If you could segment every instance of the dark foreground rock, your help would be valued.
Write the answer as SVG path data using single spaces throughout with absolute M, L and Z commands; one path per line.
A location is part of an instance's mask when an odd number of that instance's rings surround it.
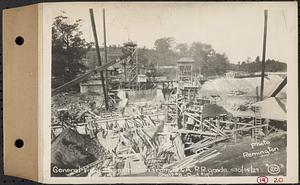
M 51 154 L 51 162 L 52 160 L 51 168 L 51 172 L 56 171 L 54 170 L 60 169 L 61 172 L 53 174 L 53 176 L 63 176 L 66 174 L 61 171 L 68 171 L 64 169 L 73 169 L 80 168 L 95 161 L 99 159 L 105 155 L 104 149 L 97 140 L 90 139 L 88 136 L 82 135 L 73 130 L 69 128 L 65 128 L 61 133 L 52 143 Z

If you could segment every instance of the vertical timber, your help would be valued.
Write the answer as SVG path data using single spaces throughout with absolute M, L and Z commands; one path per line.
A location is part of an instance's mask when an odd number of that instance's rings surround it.
M 105 13 L 105 8 L 103 8 L 103 30 L 104 46 L 104 53 L 105 65 L 108 61 L 107 52 L 106 35 L 106 28 Z M 107 84 L 108 79 L 107 81 L 108 76 L 108 72 L 109 71 L 105 70 L 105 75 L 106 79 L 105 77 L 106 88 L 106 92 L 108 95 L 108 82 Z
M 267 30 L 267 26 L 268 14 L 268 10 L 264 10 L 264 28 L 263 45 L 262 61 L 262 65 L 261 82 L 261 86 L 260 99 L 262 102 L 263 98 L 264 84 L 265 68 L 265 62 L 266 46 Z
M 91 21 L 94 37 L 96 50 L 97 57 L 99 65 L 100 66 L 102 65 L 101 60 L 100 50 L 99 48 L 98 39 L 97 35 L 95 22 L 94 18 L 94 14 L 93 9 L 89 9 Z M 108 103 L 108 99 L 107 94 L 105 81 L 103 71 L 100 72 L 102 86 L 103 90 L 104 97 L 105 103 L 105 107 L 107 111 L 109 107 Z

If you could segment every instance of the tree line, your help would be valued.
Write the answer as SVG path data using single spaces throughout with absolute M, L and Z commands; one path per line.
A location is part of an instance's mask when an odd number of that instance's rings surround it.
M 199 42 L 195 42 L 189 45 L 185 43 L 180 43 L 176 44 L 174 38 L 168 37 L 157 39 L 154 43 L 154 49 L 139 48 L 139 60 L 142 64 L 147 65 L 159 66 L 170 65 L 176 65 L 176 61 L 182 57 L 189 57 L 193 58 L 195 62 L 193 68 L 195 72 L 199 72 L 205 76 L 220 76 L 224 75 L 228 71 L 241 71 L 245 72 L 250 73 L 260 72 L 262 68 L 262 62 L 258 55 L 253 62 L 249 56 L 245 61 L 240 61 L 236 64 L 229 62 L 228 58 L 225 53 L 219 53 L 214 50 L 211 45 L 204 43 Z M 286 63 L 281 62 L 277 60 L 271 59 L 267 59 L 265 62 L 265 71 L 270 72 L 284 72 L 288 69 Z
M 262 62 L 259 56 L 258 56 L 252 61 L 249 57 L 244 61 L 239 61 L 238 64 L 231 64 L 229 67 L 230 70 L 238 71 L 242 71 L 250 73 L 260 72 L 262 67 Z M 287 64 L 279 61 L 279 60 L 270 59 L 266 59 L 265 64 L 265 71 L 270 72 L 286 72 L 287 70 Z
M 158 38 L 154 43 L 154 48 L 150 49 L 145 47 L 138 48 L 138 58 L 141 66 L 154 68 L 156 66 L 176 65 L 177 60 L 183 57 L 192 57 L 194 60 L 194 72 L 200 73 L 205 76 L 220 76 L 225 74 L 229 70 L 251 72 L 259 72 L 261 69 L 261 62 L 258 56 L 253 62 L 248 57 L 245 61 L 241 61 L 236 64 L 230 63 L 225 53 L 219 53 L 215 51 L 211 45 L 200 42 L 195 42 L 189 45 L 185 43 L 176 43 L 174 38 L 170 37 Z M 85 71 L 85 67 L 82 62 L 85 58 L 88 51 L 93 47 L 94 43 L 88 42 L 83 38 L 83 34 L 81 30 L 81 24 L 82 20 L 76 20 L 75 22 L 71 22 L 67 16 L 62 15 L 55 17 L 52 26 L 52 86 L 55 87 L 73 79 Z M 266 59 L 266 71 L 276 72 L 279 71 L 286 71 L 286 64 L 276 60 L 270 59 Z

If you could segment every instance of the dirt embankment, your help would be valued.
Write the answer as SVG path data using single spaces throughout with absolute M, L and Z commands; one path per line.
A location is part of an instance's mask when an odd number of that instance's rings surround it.
M 52 167 L 54 166 L 65 169 L 69 168 L 70 169 L 82 167 L 99 159 L 104 156 L 104 149 L 97 140 L 91 139 L 88 136 L 82 135 L 71 129 L 65 128 L 58 137 L 53 140 L 51 147 L 51 157 Z M 60 175 L 65 175 L 61 173 Z
M 229 78 L 221 77 L 223 78 L 219 78 L 205 82 L 201 88 L 200 92 L 203 93 L 208 92 L 212 92 L 218 94 L 223 94 L 239 92 L 239 93 L 244 95 L 245 96 L 249 96 L 253 97 L 257 96 L 256 88 L 261 86 L 260 85 L 261 81 L 260 77 L 246 78 L 239 79 L 235 78 Z M 282 82 L 283 78 L 277 75 L 268 75 L 270 76 L 265 77 L 264 86 L 264 92 L 265 96 L 269 95 L 276 89 L 278 85 Z M 278 97 L 285 97 L 286 95 L 285 90 L 279 93 Z

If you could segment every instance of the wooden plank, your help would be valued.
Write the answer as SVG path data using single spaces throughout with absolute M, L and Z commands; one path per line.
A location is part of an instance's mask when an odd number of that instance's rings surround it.
M 262 124 L 264 125 L 259 125 L 250 127 L 235 129 L 238 131 L 243 130 L 247 130 L 251 129 L 256 128 L 267 126 L 267 124 Z M 232 132 L 234 132 L 233 130 Z
M 137 119 L 137 118 L 141 119 L 141 116 L 126 116 L 118 117 L 106 118 L 102 118 L 98 116 L 98 117 L 95 118 L 97 123 L 105 122 L 109 122 L 123 120 L 128 119 L 126 120 L 131 119 Z M 163 113 L 159 113 L 144 115 L 145 116 L 153 117 L 158 116 L 164 115 L 166 114 L 164 111 Z
M 197 160 L 192 163 L 191 163 L 187 166 L 186 167 L 186 168 L 190 168 L 194 166 L 195 163 L 201 163 L 206 161 L 217 156 L 221 154 L 220 152 L 216 152 L 218 153 L 214 153 L 210 155 L 205 158 L 204 158 L 199 161 Z
M 287 83 L 287 75 L 284 79 L 275 90 L 271 95 L 270 97 L 275 97 L 284 87 Z
M 186 157 L 181 160 L 174 162 L 170 164 L 168 164 L 164 166 L 163 165 L 163 169 L 169 168 L 175 166 L 179 165 L 188 160 L 191 158 L 195 157 L 202 154 L 203 153 L 197 153 Z
M 183 129 L 179 129 L 176 131 L 180 133 L 193 134 L 205 135 L 212 136 L 217 136 L 217 134 L 209 132 L 197 131 Z
M 185 150 L 192 149 L 192 150 L 197 149 L 204 147 L 206 147 L 213 144 L 224 140 L 228 139 L 230 138 L 221 138 L 217 139 L 210 141 L 204 143 L 198 142 L 186 148 Z
M 217 129 L 217 127 L 212 124 L 210 124 L 207 120 L 204 120 L 204 122 L 202 122 L 204 126 L 206 122 L 208 124 L 206 125 L 209 129 L 215 131 L 213 132 L 219 133 L 218 136 L 219 134 L 225 137 L 227 137 L 227 135 L 222 131 Z M 208 127 L 213 127 L 213 129 L 211 128 Z
M 183 145 L 182 141 L 180 137 L 181 136 L 176 136 L 178 137 L 175 137 L 174 141 L 175 151 L 176 149 L 176 154 L 177 154 L 179 159 L 181 159 L 185 157 Z
M 228 121 L 220 121 L 220 123 L 231 124 L 235 124 L 234 122 Z M 245 123 L 239 122 L 236 124 L 240 125 L 247 125 L 252 126 L 252 124 L 250 123 Z

